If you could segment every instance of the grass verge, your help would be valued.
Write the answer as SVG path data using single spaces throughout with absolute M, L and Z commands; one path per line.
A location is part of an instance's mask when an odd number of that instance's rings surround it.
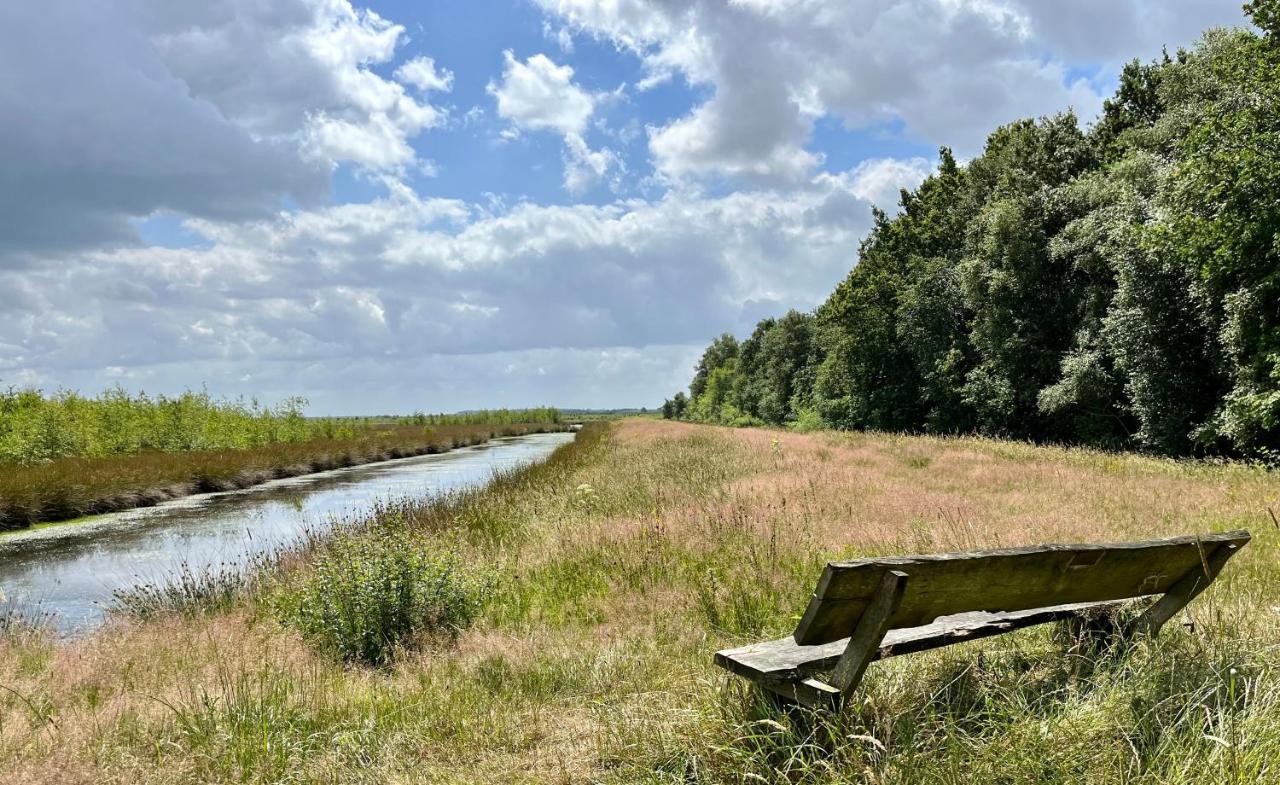
M 286 599 L 311 594 L 371 612 L 397 607 L 398 589 L 368 591 L 360 581 L 325 581 L 326 543 L 288 559 L 230 603 L 214 603 L 208 613 L 161 613 L 119 622 L 86 640 L 60 644 L 23 630 L 0 640 L 0 780 L 18 782 L 181 782 L 1034 783 L 1247 783 L 1276 781 L 1280 749 L 1280 536 L 1268 512 L 1280 499 L 1276 475 L 1253 467 L 1188 463 L 970 439 L 915 438 L 874 434 L 793 434 L 632 420 L 591 427 L 544 465 L 503 474 L 490 486 L 429 503 L 395 506 L 349 530 L 347 537 L 387 537 L 396 547 L 341 562 L 397 576 L 379 566 L 388 553 L 407 552 L 454 565 L 482 587 L 465 619 L 436 636 L 438 617 L 427 612 L 392 636 L 379 667 L 360 666 L 298 624 Z M 1158 640 L 1114 657 L 1085 657 L 1063 643 L 1061 630 L 1044 627 L 873 665 L 846 717 L 824 725 L 773 711 L 740 682 L 710 665 L 713 650 L 791 630 L 824 560 L 861 555 L 994 547 L 1050 541 L 1107 541 L 1249 527 L 1256 537 L 1190 610 L 1195 629 L 1172 623 Z

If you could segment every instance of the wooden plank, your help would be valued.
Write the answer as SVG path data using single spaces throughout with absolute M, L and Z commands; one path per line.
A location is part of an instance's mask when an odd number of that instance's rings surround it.
M 1169 591 L 1129 625 L 1129 633 L 1156 635 L 1164 624 L 1207 588 L 1217 576 L 1230 558 L 1239 551 L 1243 544 L 1234 542 L 1225 542 L 1206 547 L 1201 562 L 1197 564 L 1176 582 Z
M 860 617 L 844 651 L 834 668 L 828 682 L 840 692 L 852 691 L 859 684 L 869 663 L 873 660 L 907 589 L 908 577 L 906 573 L 894 569 L 885 573 L 877 592 L 870 604 Z
M 802 645 L 818 645 L 847 637 L 867 607 L 886 571 L 906 571 L 912 584 L 890 622 L 892 628 L 922 626 L 939 617 L 974 611 L 1009 612 L 1067 604 L 1105 602 L 1164 593 L 1201 561 L 1201 547 L 1223 543 L 1247 544 L 1250 535 L 1244 531 L 1105 545 L 1049 545 L 965 553 L 880 558 L 828 564 L 793 637 Z
M 840 703 L 840 691 L 817 679 L 807 678 L 794 681 L 781 681 L 757 682 L 760 686 L 793 702 L 815 709 L 835 709 Z
M 1105 602 L 1064 605 L 1007 613 L 972 612 L 941 618 L 928 625 L 892 630 L 885 635 L 874 655 L 873 660 L 919 652 L 967 641 L 981 639 L 1032 626 L 1113 610 L 1123 603 Z M 812 646 L 801 646 L 790 636 L 782 639 L 716 652 L 715 661 L 720 667 L 763 684 L 795 682 L 829 670 L 835 666 L 847 648 L 848 639 Z

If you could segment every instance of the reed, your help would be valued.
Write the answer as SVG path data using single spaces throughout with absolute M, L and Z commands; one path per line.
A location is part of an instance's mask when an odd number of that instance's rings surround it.
M 265 481 L 372 462 L 435 453 L 485 442 L 492 438 L 561 429 L 560 425 L 548 423 L 522 424 L 413 426 L 385 426 L 363 429 L 346 438 L 319 438 L 298 442 L 274 443 L 242 449 L 159 452 L 62 458 L 31 466 L 9 465 L 0 469 L 0 531 L 25 528 L 39 522 L 52 522 L 146 506 L 195 493 L 231 490 L 257 485 Z
M 241 399 L 215 399 L 206 392 L 189 391 L 175 397 L 136 395 L 117 387 L 91 398 L 66 390 L 47 396 L 36 390 L 9 389 L 0 393 L 0 464 L 30 466 L 70 457 L 99 457 L 137 453 L 242 450 L 270 445 L 299 443 L 319 439 L 349 439 L 370 427 L 357 418 L 308 418 L 304 416 L 305 398 L 293 397 L 272 406 Z
M 175 573 L 166 578 L 142 583 L 125 590 L 117 590 L 114 594 L 111 608 L 114 612 L 144 620 L 167 614 L 214 612 L 227 609 L 246 596 L 265 570 L 273 566 L 276 560 L 270 556 L 259 558 L 258 563 L 247 569 L 240 565 L 223 564 L 197 570 L 184 562 L 179 565 Z

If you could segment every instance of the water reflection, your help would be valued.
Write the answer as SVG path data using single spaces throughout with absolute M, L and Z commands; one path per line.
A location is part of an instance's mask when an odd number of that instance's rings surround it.
M 243 566 L 256 557 L 297 541 L 305 532 L 331 525 L 332 521 L 369 511 L 378 500 L 421 498 L 486 482 L 494 471 L 547 457 L 555 448 L 575 438 L 570 432 L 504 439 L 439 455 L 423 456 L 276 481 L 250 489 L 190 497 L 154 507 L 101 516 L 91 521 L 0 537 L 0 615 L 10 608 L 26 615 L 47 615 L 63 635 L 86 631 L 101 623 L 114 591 L 170 575 L 185 563 L 195 572 L 219 565 Z

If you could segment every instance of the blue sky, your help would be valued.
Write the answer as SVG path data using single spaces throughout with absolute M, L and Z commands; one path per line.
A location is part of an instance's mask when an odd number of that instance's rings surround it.
M 1207 27 L 1241 23 L 1237 0 L 629 0 L 480 0 L 466 3 L 395 0 L 214 0 L 197 4 L 134 0 L 94 4 L 51 0 L 0 7 L 0 305 L 0 384 L 94 390 L 113 384 L 160 393 L 204 385 L 217 395 L 309 396 L 317 413 L 362 413 L 550 403 L 567 406 L 653 406 L 685 383 L 701 347 L 720 331 L 746 332 L 762 315 L 815 307 L 852 266 L 875 204 L 891 210 L 899 188 L 915 186 L 932 168 L 940 144 L 971 157 L 997 124 L 1073 108 L 1086 124 L 1096 115 L 1124 61 L 1191 43 Z

